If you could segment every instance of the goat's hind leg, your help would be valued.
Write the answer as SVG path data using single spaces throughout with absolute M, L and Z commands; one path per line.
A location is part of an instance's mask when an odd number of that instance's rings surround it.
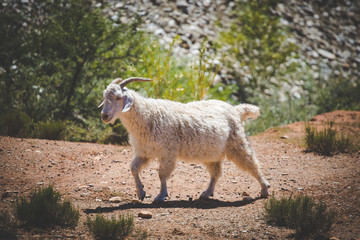
M 145 198 L 146 192 L 142 189 L 144 188 L 139 176 L 139 172 L 144 165 L 148 162 L 148 160 L 147 158 L 135 156 L 132 161 L 131 164 L 131 171 L 133 175 L 135 181 L 137 192 L 138 197 L 141 201 L 142 200 Z
M 248 172 L 260 183 L 261 189 L 261 197 L 265 198 L 269 195 L 268 188 L 270 188 L 270 184 L 266 181 L 259 167 L 259 164 L 255 154 L 252 149 L 249 143 L 247 142 L 241 144 L 241 143 L 237 146 L 233 146 L 227 150 L 226 154 L 228 159 L 234 162 L 239 168 L 244 170 Z
M 161 184 L 161 187 L 160 192 L 156 198 L 154 199 L 154 203 L 159 203 L 164 202 L 166 197 L 168 196 L 167 187 L 167 182 L 166 184 L 167 179 L 171 176 L 171 174 L 174 169 L 176 165 L 176 161 L 175 158 L 161 158 L 163 159 L 159 159 L 159 176 Z
M 218 162 L 213 162 L 205 163 L 205 165 L 210 174 L 210 182 L 208 188 L 200 195 L 200 199 L 208 199 L 208 198 L 213 196 L 214 194 L 214 189 L 216 184 L 218 180 L 221 175 L 222 165 L 221 166 L 222 162 L 220 161 Z

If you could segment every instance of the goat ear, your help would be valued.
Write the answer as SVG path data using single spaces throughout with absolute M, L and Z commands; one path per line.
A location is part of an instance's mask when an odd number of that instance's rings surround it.
M 133 100 L 132 96 L 128 95 L 124 95 L 123 98 L 123 107 L 122 112 L 126 112 L 130 110 L 130 109 L 133 104 Z

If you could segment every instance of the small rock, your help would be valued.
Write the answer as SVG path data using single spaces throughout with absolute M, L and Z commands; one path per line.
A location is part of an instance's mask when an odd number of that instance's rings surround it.
M 318 53 L 322 56 L 331 60 L 334 60 L 335 59 L 335 55 L 332 53 L 326 50 L 322 49 L 318 49 Z
M 186 1 L 182 0 L 178 0 L 176 3 L 177 8 L 181 10 L 182 10 L 183 13 L 188 14 L 188 9 L 187 9 L 188 7 L 188 3 Z
M 113 197 L 109 199 L 109 202 L 116 203 L 120 203 L 122 201 L 121 197 L 115 196 L 117 197 Z
M 180 230 L 176 228 L 174 228 L 174 230 L 172 232 L 173 235 L 185 235 L 183 234 L 185 233 Z
M 139 203 L 140 203 L 140 200 L 136 199 L 134 199 L 130 201 L 132 202 L 130 203 L 136 203 L 134 204 Z
M 245 196 L 249 196 L 251 195 L 247 192 L 243 192 L 242 195 Z
M 250 196 L 244 196 L 243 199 L 243 201 L 249 202 L 253 200 L 254 199 Z
M 289 136 L 285 135 L 284 135 L 279 138 L 283 139 L 289 139 Z
M 152 218 L 152 213 L 149 211 L 142 211 L 138 213 L 138 217 L 149 219 Z

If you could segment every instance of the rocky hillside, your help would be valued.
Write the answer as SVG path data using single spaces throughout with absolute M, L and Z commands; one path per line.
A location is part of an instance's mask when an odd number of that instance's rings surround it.
M 322 0 L 308 1 L 301 1 L 291 0 L 289 1 L 281 1 L 272 12 L 281 17 L 281 24 L 289 27 L 295 42 L 301 47 L 301 54 L 318 74 L 326 79 L 332 74 L 352 79 L 353 83 L 360 77 L 360 14 L 360 1 L 354 0 L 338 1 L 334 0 L 326 1 Z M 182 43 L 174 51 L 181 55 L 197 55 L 201 46 L 201 43 L 206 36 L 210 41 L 215 39 L 219 30 L 216 26 L 216 22 L 228 23 L 231 18 L 231 13 L 234 9 L 235 5 L 234 1 L 226 0 L 218 0 L 214 1 L 208 0 L 197 1 L 193 0 L 128 0 L 124 1 L 110 1 L 111 8 L 107 10 L 110 17 L 126 22 L 137 14 L 143 17 L 145 30 L 158 36 L 163 43 L 170 43 L 176 35 L 180 36 Z M 126 16 L 118 16 L 118 9 L 125 9 Z M 222 79 L 227 77 L 223 74 Z

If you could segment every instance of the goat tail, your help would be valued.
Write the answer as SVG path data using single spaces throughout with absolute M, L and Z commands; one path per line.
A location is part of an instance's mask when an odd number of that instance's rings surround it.
M 240 114 L 241 121 L 244 121 L 251 118 L 253 120 L 257 118 L 260 114 L 260 108 L 257 106 L 250 104 L 241 104 L 237 106 L 236 107 L 236 108 Z

